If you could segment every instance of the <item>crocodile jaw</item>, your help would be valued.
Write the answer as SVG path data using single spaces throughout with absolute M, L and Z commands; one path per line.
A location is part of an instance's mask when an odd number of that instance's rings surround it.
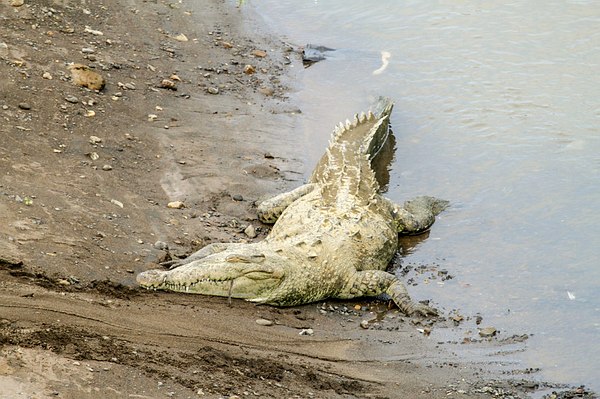
M 136 279 L 139 284 L 147 289 L 162 290 L 246 299 L 258 302 L 265 302 L 281 283 L 284 276 L 282 268 L 276 266 L 249 264 L 232 264 L 225 262 L 209 262 L 200 259 L 170 271 L 150 270 L 140 273 Z

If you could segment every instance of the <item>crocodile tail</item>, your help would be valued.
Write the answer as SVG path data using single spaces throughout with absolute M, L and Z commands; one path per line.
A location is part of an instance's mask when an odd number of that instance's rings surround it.
M 379 191 L 379 186 L 376 179 L 375 172 L 371 166 L 371 161 L 385 145 L 389 137 L 389 119 L 394 103 L 387 97 L 380 97 L 370 112 L 354 116 L 353 121 L 347 121 L 336 126 L 326 152 L 318 163 L 309 181 L 313 183 L 320 183 L 323 188 L 323 197 L 332 199 L 348 198 L 348 194 L 355 197 L 370 197 Z

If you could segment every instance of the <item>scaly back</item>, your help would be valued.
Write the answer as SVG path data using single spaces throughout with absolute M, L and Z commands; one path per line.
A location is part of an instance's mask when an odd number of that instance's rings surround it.
M 380 97 L 371 112 L 355 115 L 352 122 L 347 120 L 345 124 L 341 123 L 335 128 L 327 150 L 318 163 L 309 181 L 313 183 L 320 183 L 323 201 L 342 209 L 346 208 L 358 203 L 366 205 L 379 190 L 379 186 L 371 162 L 387 141 L 389 136 L 389 119 L 393 106 L 392 101 L 388 98 Z

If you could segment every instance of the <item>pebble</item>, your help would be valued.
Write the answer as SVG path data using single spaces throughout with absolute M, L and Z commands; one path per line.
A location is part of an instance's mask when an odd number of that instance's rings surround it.
M 52 75 L 48 72 L 44 72 L 42 76 L 44 79 L 51 80 L 53 79 Z
M 253 50 L 251 54 L 256 57 L 263 58 L 267 56 L 267 52 L 263 50 Z
M 173 90 L 177 90 L 176 86 L 176 82 L 172 80 L 168 79 L 163 79 L 160 84 L 159 87 L 161 88 Z
M 360 327 L 364 329 L 368 329 L 369 327 L 369 322 L 366 320 L 362 320 L 360 323 Z
M 185 204 L 181 201 L 172 201 L 174 202 L 169 202 L 167 205 L 168 208 L 175 209 L 181 209 L 185 208 Z
M 251 65 L 247 64 L 249 65 L 245 65 L 244 69 L 244 73 L 247 74 L 254 74 L 256 72 L 256 68 Z
M 256 322 L 258 325 L 265 326 L 272 326 L 274 324 L 273 321 L 265 319 L 259 318 L 261 319 L 257 319 Z
M 92 144 L 97 144 L 102 142 L 102 138 L 100 138 L 96 136 L 90 136 L 89 138 L 89 142 Z
M 486 338 L 487 337 L 492 337 L 496 335 L 497 333 L 497 332 L 496 328 L 492 327 L 484 327 L 486 328 L 481 328 L 479 331 L 479 335 L 482 337 Z
M 29 103 L 23 102 L 21 103 L 19 103 L 18 106 L 20 109 L 26 110 L 30 110 L 31 109 L 31 105 Z
M 168 250 L 168 248 L 169 248 L 167 243 L 162 241 L 156 241 L 154 244 L 154 248 L 161 250 Z
M 243 201 L 243 196 L 239 194 L 236 194 L 232 196 L 232 199 L 235 201 Z
M 72 95 L 68 95 L 70 96 L 65 97 L 65 101 L 75 104 L 79 102 L 79 99 L 76 97 Z
M 271 96 L 274 94 L 274 90 L 271 88 L 265 87 L 261 87 L 260 89 L 259 87 L 259 92 L 266 96 Z
M 106 165 L 103 165 L 102 169 L 105 171 L 109 171 L 113 169 L 114 168 L 110 165 L 108 164 L 104 164 Z
M 310 336 L 314 335 L 314 330 L 311 328 L 307 328 L 309 329 L 302 329 L 299 333 L 299 335 L 306 335 Z
M 11 0 L 11 6 L 15 7 L 19 7 L 23 5 L 24 4 L 24 0 Z
M 250 238 L 255 238 L 257 235 L 256 230 L 252 224 L 249 224 L 244 231 L 245 234 Z
M 213 94 L 214 95 L 219 94 L 219 89 L 215 87 L 209 87 L 207 90 L 207 91 L 209 94 Z
M 103 77 L 99 74 L 91 70 L 88 66 L 81 64 L 72 64 L 67 68 L 71 71 L 73 82 L 77 85 L 86 87 L 92 90 L 102 90 L 105 86 L 105 81 Z
M 92 29 L 88 26 L 85 26 L 84 32 L 89 33 L 96 36 L 102 36 L 104 35 L 102 31 Z
M 183 42 L 187 42 L 189 40 L 185 34 L 180 34 L 174 37 L 178 41 Z

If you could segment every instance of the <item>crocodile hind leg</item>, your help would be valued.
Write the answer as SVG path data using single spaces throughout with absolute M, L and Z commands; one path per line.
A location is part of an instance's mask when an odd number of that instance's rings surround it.
M 313 191 L 315 184 L 309 183 L 310 184 L 305 184 L 291 191 L 280 194 L 270 199 L 263 201 L 258 207 L 258 217 L 262 222 L 271 224 L 276 222 L 279 217 L 288 206 L 296 200 Z
M 196 252 L 192 254 L 186 258 L 182 259 L 177 259 L 165 262 L 159 263 L 163 266 L 167 267 L 171 270 L 197 260 L 202 259 L 213 254 L 221 252 L 248 244 L 236 243 L 214 243 L 207 245 Z
M 368 296 L 376 296 L 384 293 L 390 296 L 394 302 L 402 312 L 409 316 L 417 315 L 424 316 L 437 315 L 437 311 L 423 304 L 412 301 L 403 283 L 396 278 L 393 274 L 379 270 L 368 270 L 364 271 L 357 271 L 353 278 L 342 290 L 337 296 L 339 299 L 347 299 Z
M 399 233 L 409 235 L 420 234 L 428 230 L 435 221 L 435 216 L 442 212 L 448 205 L 448 201 L 426 196 L 421 196 L 405 202 L 402 206 L 390 202 L 392 209 L 392 213 Z

